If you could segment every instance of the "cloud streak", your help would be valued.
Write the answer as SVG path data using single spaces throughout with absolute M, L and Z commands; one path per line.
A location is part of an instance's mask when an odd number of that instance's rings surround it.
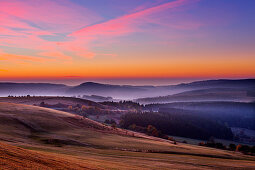
M 152 23 L 156 22 L 155 19 L 149 17 L 154 14 L 156 14 L 162 12 L 166 10 L 177 8 L 191 3 L 192 2 L 196 2 L 199 0 L 177 0 L 175 1 L 166 3 L 156 6 L 150 8 L 144 9 L 140 11 L 129 14 L 98 24 L 86 27 L 77 31 L 73 32 L 70 36 L 80 37 L 82 36 L 86 37 L 97 36 L 116 36 L 126 34 L 137 31 L 139 30 L 139 26 L 148 23 Z M 192 25 L 191 22 L 190 25 Z
M 19 62 L 19 63 L 22 62 L 43 62 L 50 61 L 50 60 L 45 58 L 32 56 L 23 55 L 19 55 L 6 53 L 2 51 L 0 51 L 0 60 L 10 61 Z
M 8 71 L 4 69 L 0 69 L 0 72 L 6 72 Z
M 30 0 L 18 1 L 20 0 L 4 1 L 0 0 L 0 46 L 5 46 L 15 48 L 15 47 L 24 48 L 30 48 L 39 51 L 30 57 L 22 55 L 15 57 L 15 55 L 8 54 L 9 60 L 13 62 L 14 58 L 34 61 L 47 61 L 43 57 L 55 58 L 61 61 L 71 61 L 71 56 L 64 53 L 77 53 L 71 48 L 64 48 L 69 45 L 73 46 L 71 40 L 65 40 L 65 34 L 81 28 L 85 25 L 89 25 L 101 19 L 98 15 L 86 8 L 77 5 L 67 0 L 48 0 L 38 1 Z M 64 36 L 62 40 L 58 40 L 55 33 L 60 33 Z M 64 45 L 59 45 L 60 43 L 65 44 L 65 41 L 70 41 Z M 48 37 L 51 41 L 47 40 Z M 1 50 L 4 47 L 0 47 Z M 4 56 L 7 56 L 6 52 Z
M 144 32 L 145 30 L 141 27 L 147 24 L 152 24 L 165 25 L 168 27 L 173 27 L 177 29 L 193 29 L 197 28 L 201 26 L 201 24 L 197 23 L 188 22 L 175 24 L 166 24 L 161 21 L 156 17 L 151 17 L 153 16 L 166 11 L 184 6 L 193 3 L 198 2 L 198 0 L 177 0 L 170 2 L 159 5 L 152 7 L 143 9 L 140 11 L 135 12 L 113 19 L 97 24 L 90 26 L 85 27 L 70 34 L 69 36 L 75 38 L 72 43 L 77 47 L 78 45 L 81 51 L 86 51 L 89 49 L 83 49 L 84 46 L 88 47 L 89 43 L 99 39 L 110 38 L 112 39 L 119 36 L 123 36 L 128 35 L 132 33 L 139 32 Z M 107 44 L 106 42 L 102 45 Z
M 16 0 L 10 1 L 0 1 L 0 34 L 1 40 L 0 45 L 9 47 L 30 48 L 34 49 L 39 52 L 33 54 L 34 56 L 19 55 L 9 54 L 5 53 L 5 57 L 1 58 L 7 60 L 7 55 L 10 61 L 19 60 L 41 62 L 57 60 L 67 62 L 71 62 L 75 58 L 92 58 L 97 55 L 114 57 L 118 54 L 98 53 L 92 50 L 95 41 L 99 41 L 101 42 L 96 44 L 99 46 L 107 46 L 109 42 L 101 41 L 106 39 L 113 39 L 117 37 L 122 36 L 141 31 L 146 31 L 141 27 L 151 24 L 164 25 L 165 23 L 161 22 L 160 17 L 154 17 L 161 13 L 175 9 L 199 1 L 197 0 L 177 0 L 161 4 L 153 7 L 145 8 L 139 7 L 140 11 L 133 12 L 119 17 L 102 22 L 98 24 L 93 24 L 102 20 L 102 18 L 88 9 L 77 5 L 67 0 L 48 0 L 40 1 L 28 0 L 20 1 Z M 185 24 L 181 23 L 176 25 L 166 24 L 178 29 L 185 27 L 195 28 L 201 26 L 198 24 L 190 22 Z

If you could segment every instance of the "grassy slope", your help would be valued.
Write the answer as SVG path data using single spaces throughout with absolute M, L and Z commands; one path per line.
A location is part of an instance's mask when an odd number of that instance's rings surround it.
M 0 97 L 0 102 L 4 102 L 21 104 L 34 105 L 40 105 L 41 102 L 45 102 L 47 104 L 54 105 L 59 103 L 67 105 L 78 105 L 76 104 L 84 105 L 89 106 L 87 105 L 96 106 L 100 108 L 105 108 L 106 106 L 100 104 L 89 100 L 77 98 L 69 97 L 57 97 L 48 96 L 50 97 L 44 96 L 39 96 L 37 97 Z
M 72 159 L 58 156 L 40 153 L 33 151 L 31 151 L 17 147 L 9 145 L 6 144 L 1 142 L 0 145 L 0 169 L 86 169 L 96 169 L 95 167 L 88 165 L 77 160 Z
M 11 144 L 52 156 L 56 156 L 66 159 L 72 159 L 83 162 L 88 166 L 100 168 L 114 168 L 121 169 L 125 166 L 127 169 L 138 168 L 170 168 L 209 168 L 226 167 L 224 168 L 238 167 L 255 168 L 254 158 L 236 153 L 214 149 L 185 144 L 181 144 L 175 145 L 170 142 L 160 139 L 151 137 L 141 134 L 118 129 L 113 129 L 93 121 L 86 119 L 67 113 L 44 108 L 19 104 L 4 103 L 0 103 L 0 140 L 4 141 Z M 145 153 L 149 150 L 157 153 Z

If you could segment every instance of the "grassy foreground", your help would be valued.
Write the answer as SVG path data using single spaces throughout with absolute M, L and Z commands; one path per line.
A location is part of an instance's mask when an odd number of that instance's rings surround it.
M 255 158 L 237 153 L 210 148 L 203 147 L 179 143 L 175 146 L 172 142 L 121 129 L 115 129 L 87 119 L 67 113 L 39 107 L 8 103 L 0 103 L 0 139 L 2 142 L 0 144 L 0 164 L 2 169 L 20 169 L 24 168 L 33 169 L 84 169 L 88 168 L 93 169 L 187 169 L 255 169 Z

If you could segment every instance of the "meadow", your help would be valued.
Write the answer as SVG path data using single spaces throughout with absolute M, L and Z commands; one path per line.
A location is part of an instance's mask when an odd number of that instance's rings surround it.
M 20 104 L 6 103 L 1 102 L 0 105 L 0 125 L 1 155 L 8 155 L 0 157 L 2 168 L 28 167 L 34 166 L 39 169 L 45 169 L 45 167 L 52 169 L 57 169 L 58 165 L 63 165 L 63 169 L 82 169 L 85 167 L 97 169 L 188 169 L 213 169 L 220 168 L 225 169 L 236 168 L 255 169 L 255 158 L 238 152 L 227 151 L 182 143 L 175 144 L 171 141 L 158 138 L 139 133 L 112 127 L 75 115 L 68 113 L 40 107 Z M 36 154 L 35 159 L 31 160 L 31 153 Z M 73 164 L 66 163 L 71 161 Z

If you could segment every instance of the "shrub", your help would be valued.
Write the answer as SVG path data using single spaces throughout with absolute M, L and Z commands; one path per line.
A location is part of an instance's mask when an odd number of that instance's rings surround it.
M 233 151 L 237 150 L 236 149 L 236 145 L 234 144 L 229 144 L 229 149 Z
M 72 106 L 68 106 L 68 110 L 73 110 L 73 107 Z

